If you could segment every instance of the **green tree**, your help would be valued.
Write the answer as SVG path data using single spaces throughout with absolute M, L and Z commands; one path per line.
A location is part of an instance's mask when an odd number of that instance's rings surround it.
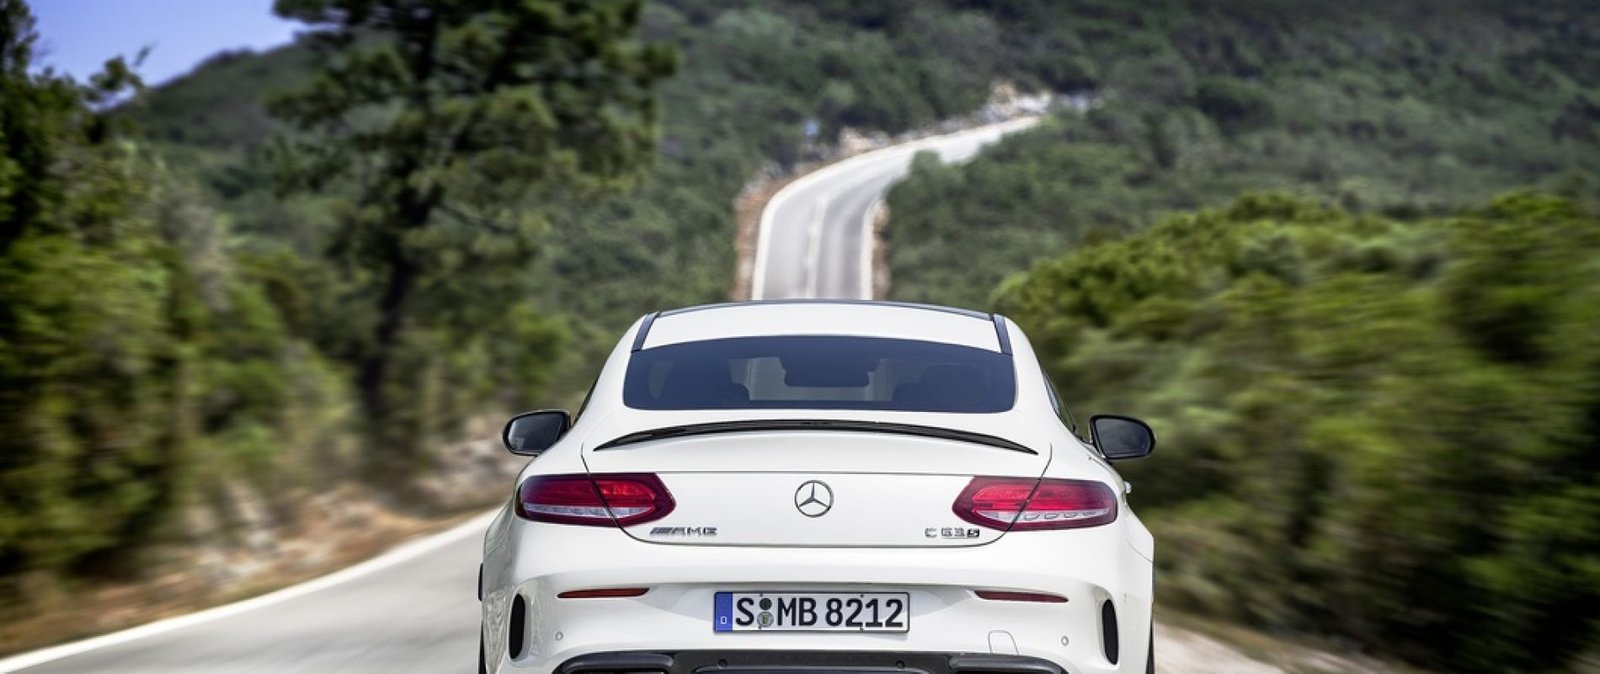
M 634 41 L 641 10 L 640 0 L 555 1 L 551 0 L 277 0 L 276 13 L 309 24 L 324 54 L 322 69 L 306 88 L 275 101 L 274 112 L 302 132 L 279 145 L 279 168 L 290 186 L 354 194 L 340 209 L 331 253 L 344 265 L 353 291 L 370 309 L 365 337 L 347 354 L 357 369 L 357 387 L 376 442 L 376 467 L 386 475 L 416 469 L 431 418 L 418 373 L 426 372 L 461 340 L 492 330 L 513 304 L 530 292 L 527 267 L 542 227 L 541 204 L 569 191 L 589 193 L 626 183 L 647 163 L 657 136 L 656 84 L 673 70 L 676 58 L 668 48 Z

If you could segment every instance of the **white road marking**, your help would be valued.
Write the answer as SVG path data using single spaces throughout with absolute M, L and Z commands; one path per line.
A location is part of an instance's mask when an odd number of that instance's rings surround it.
M 877 239 L 874 235 L 874 223 L 878 214 L 885 204 L 885 197 L 881 193 L 869 203 L 863 214 L 861 225 L 861 251 L 859 275 L 860 279 L 858 299 L 874 300 L 874 262 Z
M 0 674 L 13 672 L 64 658 L 137 640 L 275 605 L 324 590 L 400 564 L 455 542 L 472 534 L 481 534 L 500 510 L 496 509 L 446 531 L 403 544 L 377 557 L 333 573 L 293 586 L 253 598 L 185 615 L 157 621 L 118 632 L 20 654 L 0 661 Z
M 819 269 L 822 245 L 821 243 L 823 228 L 826 221 L 827 213 L 836 191 L 827 190 L 816 199 L 812 219 L 808 226 L 806 252 L 802 275 L 805 298 L 818 298 Z

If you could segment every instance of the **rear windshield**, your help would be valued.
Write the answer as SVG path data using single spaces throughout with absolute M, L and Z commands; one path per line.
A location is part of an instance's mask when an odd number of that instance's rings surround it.
M 655 410 L 796 408 L 986 413 L 1009 410 L 1015 402 L 1015 375 L 1011 357 L 984 349 L 914 340 L 832 336 L 787 336 L 734 338 L 683 343 L 642 350 L 631 357 L 624 385 L 624 403 L 631 408 Z

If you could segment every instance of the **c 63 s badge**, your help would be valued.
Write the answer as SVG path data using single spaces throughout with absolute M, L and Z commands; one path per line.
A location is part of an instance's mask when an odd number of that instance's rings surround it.
M 717 527 L 713 526 L 693 527 L 672 527 L 658 526 L 651 529 L 649 535 L 653 537 L 717 537 Z
M 927 527 L 924 531 L 925 538 L 936 539 L 975 539 L 981 537 L 981 530 L 977 528 L 965 527 Z

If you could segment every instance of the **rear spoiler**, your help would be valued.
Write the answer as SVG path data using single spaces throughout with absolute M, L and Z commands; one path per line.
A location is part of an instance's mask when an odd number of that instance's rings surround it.
M 776 420 L 750 420 L 714 422 L 665 427 L 629 433 L 596 446 L 595 451 L 655 440 L 714 434 L 765 431 L 807 431 L 870 432 L 917 436 L 972 443 L 1032 454 L 1039 454 L 1035 450 L 1021 444 L 991 435 L 948 428 L 909 424 L 850 420 L 828 420 L 810 419 Z

